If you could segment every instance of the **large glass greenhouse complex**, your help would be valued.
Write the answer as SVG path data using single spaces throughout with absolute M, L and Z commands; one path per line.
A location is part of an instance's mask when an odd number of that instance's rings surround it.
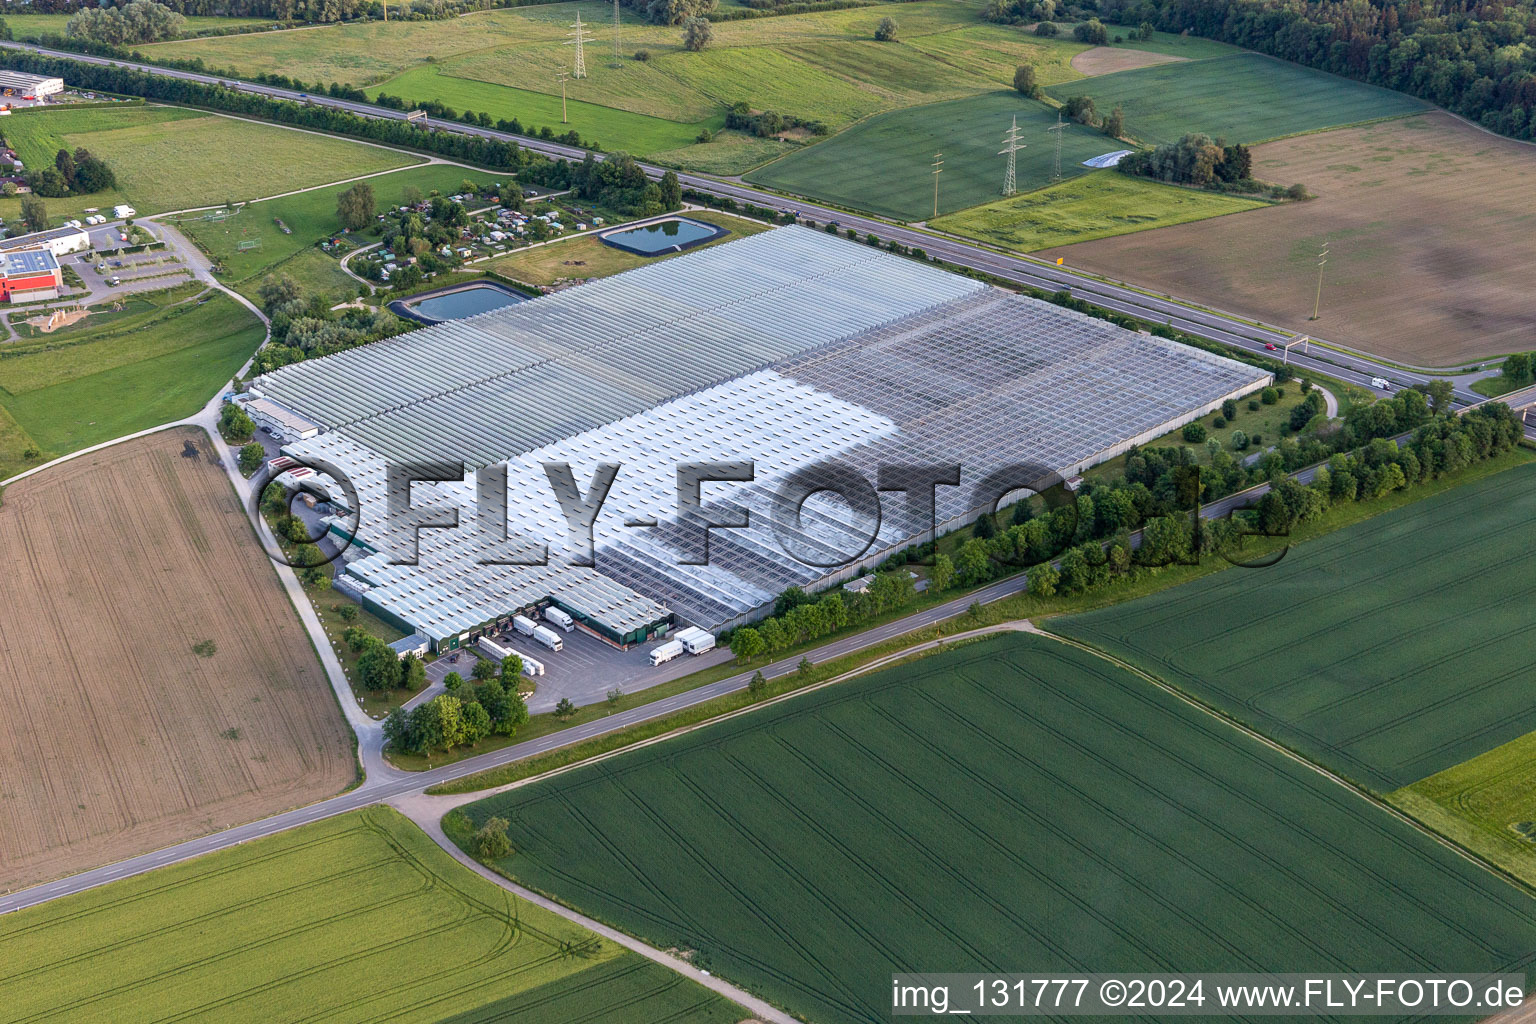
M 884 500 L 880 514 L 821 492 L 790 518 L 770 515 L 774 493 L 793 475 L 826 466 L 876 484 L 883 466 L 960 465 L 960 485 L 935 488 L 937 530 L 963 525 L 994 498 L 977 488 L 1004 467 L 1023 466 L 1066 479 L 1270 382 L 1264 370 L 1018 295 L 825 233 L 789 226 L 681 256 L 560 292 L 271 372 L 253 383 L 258 396 L 322 427 L 322 433 L 284 448 L 302 461 L 324 460 L 348 475 L 359 500 L 344 581 L 371 609 L 444 649 L 458 646 L 525 609 L 553 603 L 596 634 L 621 647 L 642 642 L 682 622 L 713 629 L 756 617 L 789 585 L 815 588 L 856 575 L 934 528 L 905 514 L 900 494 Z M 412 507 L 460 510 L 458 529 L 421 529 L 416 564 L 404 564 L 419 531 L 387 520 L 385 466 L 430 462 L 464 463 L 464 480 L 414 486 Z M 751 481 L 703 483 L 703 507 L 714 522 L 745 515 L 747 527 L 709 530 L 707 564 L 699 515 L 679 517 L 678 468 L 697 463 L 750 463 Z M 584 495 L 602 463 L 618 466 L 591 532 L 570 531 L 546 466 L 564 463 Z M 477 479 L 506 479 L 505 532 L 476 503 Z M 512 538 L 495 549 L 517 561 L 547 545 L 548 564 L 483 564 L 489 536 Z

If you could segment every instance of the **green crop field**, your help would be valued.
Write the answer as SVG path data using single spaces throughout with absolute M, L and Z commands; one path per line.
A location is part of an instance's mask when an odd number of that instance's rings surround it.
M 145 214 L 253 198 L 422 162 L 412 155 L 328 136 L 176 108 L 128 106 L 117 108 L 46 108 L 11 115 L 2 130 L 28 166 L 49 165 L 58 149 L 84 147 L 107 160 L 118 178 L 119 191 L 51 201 L 48 205 L 88 203 L 103 207 L 125 200 Z M 233 160 L 230 154 L 259 154 L 259 159 Z
M 496 813 L 509 819 L 516 854 L 498 868 L 655 944 L 697 950 L 697 962 L 810 1020 L 835 1023 L 886 1019 L 892 970 L 1086 970 L 1346 970 L 1500 970 L 1536 961 L 1536 901 L 1338 784 L 1087 652 L 1044 638 L 1015 635 L 987 640 L 845 683 L 467 806 L 472 822 Z
M 1527 528 L 1536 510 L 1536 466 L 1524 465 L 1392 511 L 1297 548 L 1272 569 L 1230 572 L 1144 599 L 1049 623 L 1052 630 L 1098 646 L 1186 690 L 1364 785 L 1383 792 L 1415 782 L 1536 729 L 1526 638 L 1536 629 L 1536 612 L 1524 587 L 1536 563 Z
M 16 40 L 36 39 L 45 35 L 64 36 L 68 22 L 72 16 L 68 14 L 16 14 L 8 12 L 3 15 L 5 23 Z M 186 35 L 194 35 L 200 32 L 217 31 L 234 28 L 273 24 L 272 20 L 242 17 L 204 16 L 185 16 Z
M 788 141 L 772 138 L 762 138 L 736 131 L 723 131 L 715 134 L 709 143 L 697 143 L 671 150 L 663 150 L 648 155 L 648 160 L 659 164 L 684 168 L 705 174 L 738 175 L 795 150 L 798 145 Z
M 1105 169 L 1012 198 L 972 208 L 939 219 L 931 226 L 946 232 L 967 236 L 1000 247 L 1024 252 L 1240 212 L 1269 205 L 1259 201 L 1157 183 Z
M 337 260 L 313 249 L 316 243 L 342 231 L 336 212 L 337 196 L 353 184 L 342 184 L 249 204 L 228 217 L 200 213 L 178 218 L 175 225 L 224 266 L 223 282 L 252 297 L 263 276 L 278 270 L 292 270 L 291 263 L 301 259 L 309 273 L 292 275 L 314 290 L 355 293 L 357 284 L 340 269 Z M 367 178 L 380 210 L 403 203 L 407 189 L 415 188 L 424 196 L 436 191 L 446 194 L 456 193 L 465 178 L 485 187 L 505 178 L 448 165 L 428 165 Z M 378 239 L 364 233 L 357 241 L 366 245 Z M 279 219 L 292 231 L 286 234 L 276 225 Z M 255 246 L 241 252 L 239 244 L 255 242 Z
M 943 154 L 939 207 L 943 214 L 1000 198 L 1006 161 L 997 153 L 1015 115 L 1027 147 L 1017 154 L 1017 182 L 1022 191 L 1040 187 L 1050 182 L 1054 160 L 1054 140 L 1046 129 L 1057 121 L 1055 110 L 1012 92 L 997 91 L 965 99 L 893 111 L 870 118 L 834 137 L 755 170 L 746 176 L 751 182 L 907 221 L 930 218 L 933 200 L 932 160 L 936 151 Z M 1061 170 L 1065 177 L 1088 172 L 1081 161 L 1121 147 L 1098 132 L 1075 124 L 1066 129 L 1062 144 Z
M 372 808 L 320 822 L 0 918 L 0 999 L 12 1024 L 166 1021 L 449 1022 L 475 1024 L 516 1019 L 552 1024 L 731 1024 L 743 1014 L 726 1000 L 543 909 L 522 901 L 464 868 L 407 820 L 386 808 Z
M 1148 143 L 1170 142 L 1189 132 L 1201 132 L 1233 142 L 1250 143 L 1357 122 L 1424 111 L 1429 105 L 1415 98 L 1252 53 L 1239 53 L 1214 59 L 1178 62 L 1105 75 L 1047 88 L 1047 92 L 1059 101 L 1078 94 L 1092 97 L 1098 110 L 1105 113 L 1118 106 L 1123 109 L 1129 134 Z
M 0 403 L 22 437 L 0 443 L 0 451 L 35 446 L 41 461 L 120 436 L 192 415 L 231 379 L 264 339 L 266 331 L 254 314 L 222 294 L 211 293 L 201 304 L 185 304 L 109 323 L 99 331 L 85 330 L 52 339 L 16 342 L 4 348 L 0 363 Z M 0 479 L 32 465 L 0 458 Z
M 982 93 L 1008 86 L 1018 63 L 1033 63 L 1045 84 L 1080 77 L 1068 64 L 1083 44 L 1034 38 L 1023 29 L 979 23 L 976 6 L 964 0 L 920 0 L 889 8 L 900 27 L 898 41 L 877 44 L 872 31 L 888 9 L 873 7 L 718 23 L 709 49 L 699 53 L 684 52 L 679 28 L 643 24 L 624 11 L 621 61 L 611 65 L 610 8 L 600 3 L 564 3 L 491 11 L 445 21 L 347 24 L 247 37 L 200 38 L 148 47 L 162 56 L 202 60 L 238 74 L 276 72 L 311 82 L 343 82 L 415 101 L 435 99 L 459 110 L 472 110 L 534 128 L 571 129 L 605 148 L 645 155 L 687 149 L 702 128 L 719 128 L 727 107 L 737 102 L 827 124 L 834 131 L 878 111 Z M 585 78 L 566 82 L 568 121 L 562 122 L 557 69 L 570 66 L 567 28 L 578 11 L 594 29 Z M 701 151 L 701 170 L 712 170 L 717 154 Z M 633 59 L 643 49 L 651 59 Z

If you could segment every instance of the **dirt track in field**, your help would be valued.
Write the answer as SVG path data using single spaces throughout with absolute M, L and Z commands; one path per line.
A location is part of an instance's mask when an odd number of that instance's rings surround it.
M 0 888 L 13 888 L 78 871 L 334 794 L 354 779 L 352 744 L 315 654 L 222 469 L 210 461 L 213 448 L 200 430 L 182 429 L 155 434 L 79 458 L 7 487 L 0 510 L 0 799 Z M 191 648 L 210 639 L 218 650 L 209 658 Z M 182 455 L 189 440 L 201 454 L 195 459 Z
M 1085 76 L 1095 76 L 1166 63 L 1185 60 L 1185 58 L 1173 55 L 1108 46 L 1096 46 L 1073 56 L 1070 62 L 1072 68 Z
M 1055 249 L 1041 255 L 1145 286 L 1411 363 L 1441 367 L 1531 347 L 1536 333 L 1536 290 L 1530 283 L 1536 259 L 1536 147 L 1486 134 L 1439 111 L 1404 119 L 1281 140 L 1254 148 L 1255 176 L 1277 183 L 1303 182 L 1317 198 L 1230 216 Z M 1317 281 L 1317 254 L 1325 240 L 1329 245 L 1319 322 L 1309 323 Z

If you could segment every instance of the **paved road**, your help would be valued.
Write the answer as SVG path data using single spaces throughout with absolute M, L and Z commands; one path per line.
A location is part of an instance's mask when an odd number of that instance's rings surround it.
M 950 263 L 984 271 L 1010 281 L 1048 290 L 1068 289 L 1077 296 L 1117 312 L 1166 323 L 1192 334 L 1255 352 L 1266 352 L 1265 344 L 1281 344 L 1293 336 L 1288 331 L 1251 325 L 1236 317 L 1194 307 L 1036 259 L 1002 254 L 967 242 L 780 195 L 734 182 L 680 173 L 682 184 L 712 194 L 781 211 L 792 211 L 819 222 L 834 220 L 861 233 L 920 247 Z M 11 41 L 0 41 L 0 45 L 90 63 L 124 67 L 181 80 L 222 85 L 253 94 L 311 103 L 377 119 L 404 120 L 406 113 L 370 104 L 195 72 L 169 69 L 147 64 L 79 54 Z M 1309 354 L 1293 351 L 1289 361 L 1299 371 L 1325 373 L 1369 389 L 1372 377 L 1384 377 L 1399 388 L 1442 377 L 1438 373 L 1388 366 L 1338 346 L 1332 349 L 1314 343 Z M 588 151 L 577 147 L 439 119 L 427 119 L 429 127 L 438 130 L 513 142 L 544 155 L 581 159 Z M 1459 402 L 1467 405 L 1482 399 L 1466 386 L 1492 371 L 1453 377 Z M 665 169 L 646 165 L 646 172 L 658 178 Z

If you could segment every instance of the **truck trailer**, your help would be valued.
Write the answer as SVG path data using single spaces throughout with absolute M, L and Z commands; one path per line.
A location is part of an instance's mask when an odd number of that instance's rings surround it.
M 563 647 L 563 640 L 555 631 L 543 626 L 535 626 L 532 634 L 534 639 L 553 651 L 560 651 Z
M 548 606 L 543 613 L 543 617 L 549 622 L 566 632 L 571 632 L 574 628 L 574 620 L 568 613 L 554 606 Z
M 679 640 L 673 639 L 654 648 L 650 651 L 650 665 L 658 666 L 683 654 L 685 650 L 683 642 Z
M 715 639 L 714 635 L 696 627 L 689 627 L 675 634 L 674 639 L 682 643 L 689 654 L 699 655 L 715 648 Z
M 512 623 L 516 631 L 525 636 L 533 636 L 537 625 L 533 620 L 521 615 L 517 615 L 513 617 Z

